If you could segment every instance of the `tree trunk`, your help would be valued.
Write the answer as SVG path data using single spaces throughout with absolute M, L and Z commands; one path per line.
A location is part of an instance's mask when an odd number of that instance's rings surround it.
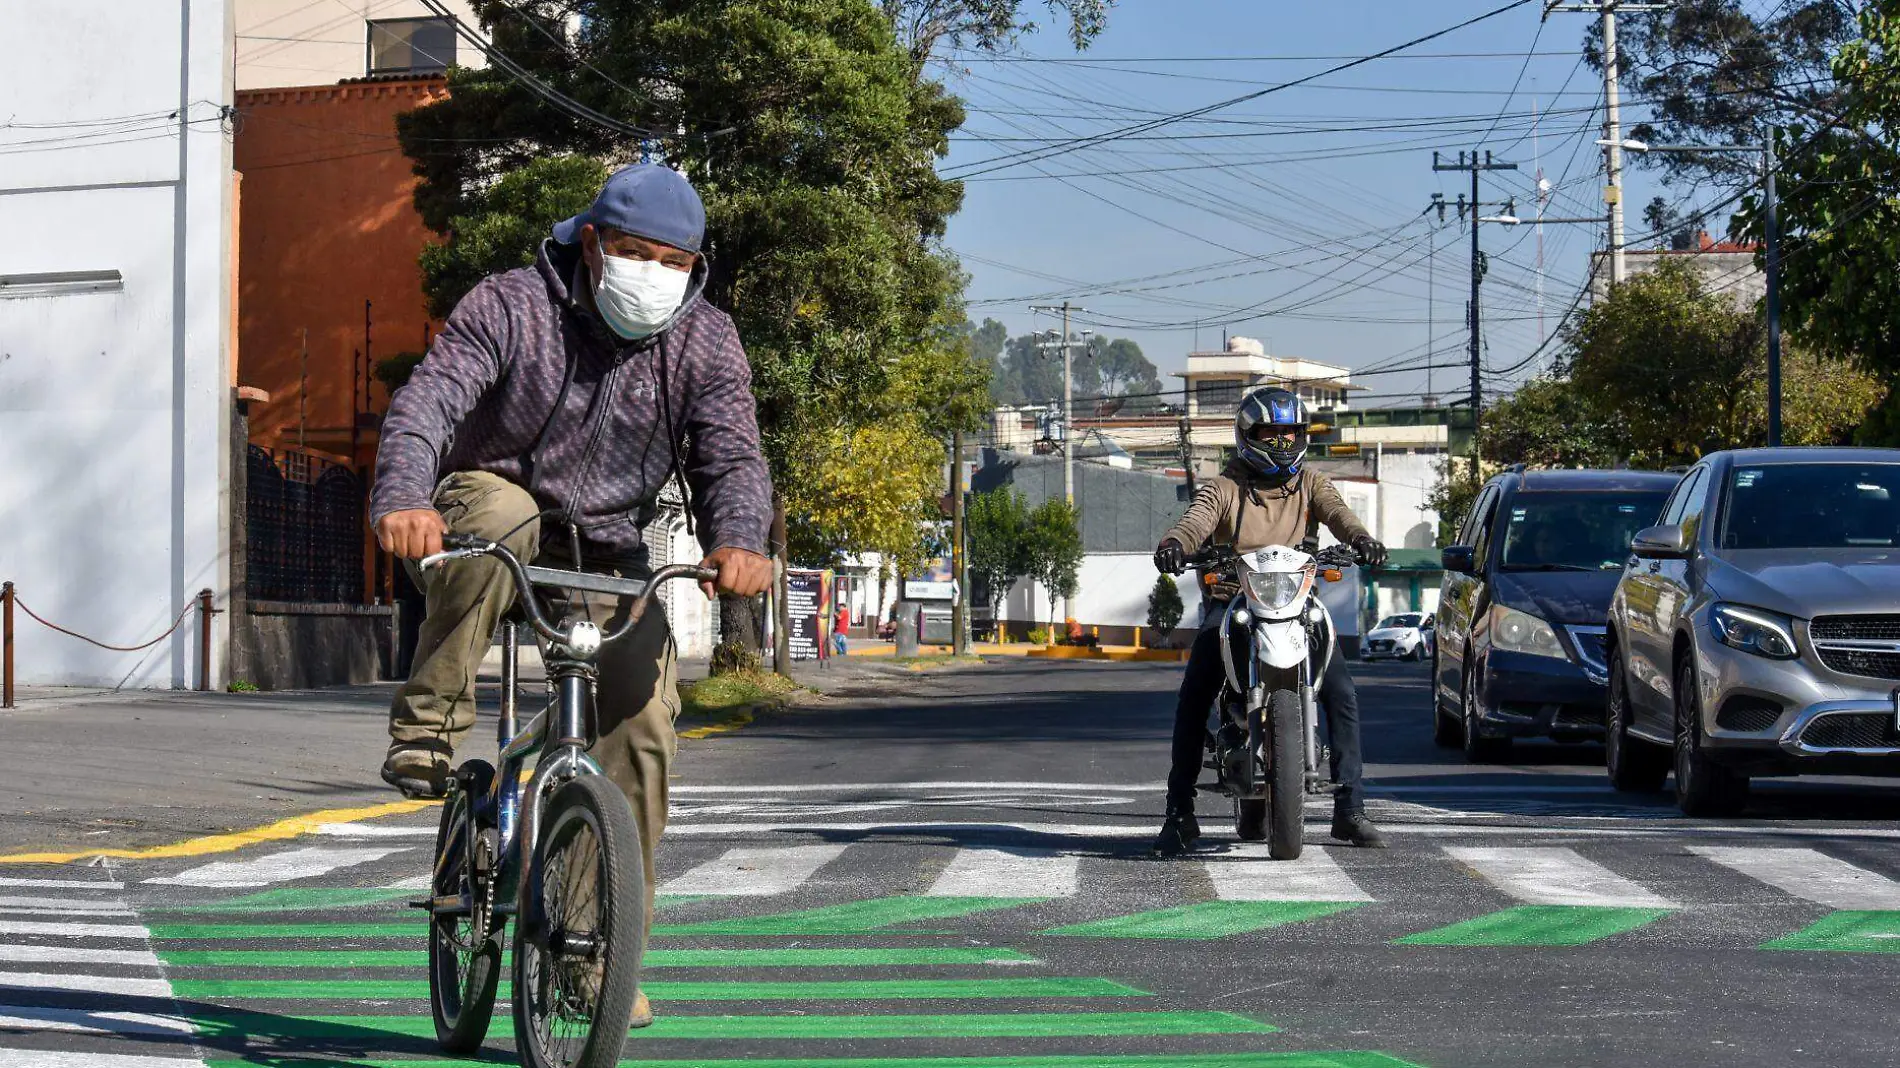
M 758 599 L 720 595 L 720 640 L 711 657 L 710 672 L 715 675 L 749 671 L 755 672 L 760 669 L 758 613 Z
M 774 586 L 774 620 L 773 665 L 776 673 L 790 678 L 789 611 L 788 604 L 786 512 L 782 497 L 775 494 L 771 538 L 775 551 Z M 819 640 L 823 642 L 825 627 L 819 627 Z

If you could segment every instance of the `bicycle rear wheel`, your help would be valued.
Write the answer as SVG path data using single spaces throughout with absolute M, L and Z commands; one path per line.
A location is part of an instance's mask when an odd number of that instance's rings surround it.
M 547 803 L 534 862 L 524 889 L 522 913 L 517 919 L 513 959 L 513 1002 L 518 1052 L 526 1068 L 608 1068 L 618 1063 L 629 1033 L 645 939 L 644 880 L 638 831 L 626 798 L 605 778 L 588 774 L 561 787 Z
M 437 839 L 432 894 L 437 899 L 460 898 L 460 908 L 431 915 L 428 951 L 431 1002 L 438 1042 L 447 1053 L 467 1054 L 481 1047 L 491 1021 L 500 972 L 500 939 L 496 936 L 502 924 L 493 909 L 492 861 L 471 855 L 470 848 L 480 831 L 474 824 L 474 807 L 490 788 L 494 770 L 485 762 L 471 759 L 456 770 L 456 790 L 444 806 Z

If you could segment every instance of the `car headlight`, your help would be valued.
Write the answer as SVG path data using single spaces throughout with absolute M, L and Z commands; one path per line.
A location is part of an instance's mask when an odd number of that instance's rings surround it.
M 1787 618 L 1761 610 L 1719 603 L 1710 612 L 1711 629 L 1719 641 L 1734 648 L 1771 659 L 1794 659 L 1798 653 Z
M 1293 603 L 1304 591 L 1309 575 L 1306 571 L 1293 572 L 1249 572 L 1246 578 L 1251 596 L 1262 609 L 1272 611 L 1282 609 Z
M 1544 620 L 1528 613 L 1495 604 L 1491 610 L 1491 634 L 1493 647 L 1498 650 L 1564 659 L 1568 658 L 1552 627 Z

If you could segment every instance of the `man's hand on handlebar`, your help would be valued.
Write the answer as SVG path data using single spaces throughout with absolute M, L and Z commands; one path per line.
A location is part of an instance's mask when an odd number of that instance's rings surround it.
M 720 594 L 731 594 L 743 597 L 750 597 L 765 591 L 770 584 L 772 575 L 771 563 L 766 556 L 736 547 L 723 547 L 712 551 L 702 560 L 702 566 L 718 570 L 717 581 L 699 583 L 708 598 Z
M 375 532 L 382 548 L 400 558 L 418 560 L 443 551 L 443 537 L 447 532 L 447 525 L 440 513 L 431 508 L 396 511 L 386 514 L 375 523 Z
M 1158 571 L 1172 575 L 1179 575 L 1186 567 L 1186 553 L 1184 547 L 1174 539 L 1170 538 L 1161 542 L 1155 551 L 1153 559 Z
M 1374 567 L 1381 566 L 1387 561 L 1388 553 L 1385 545 L 1368 535 L 1362 534 L 1352 540 L 1352 548 L 1362 564 Z

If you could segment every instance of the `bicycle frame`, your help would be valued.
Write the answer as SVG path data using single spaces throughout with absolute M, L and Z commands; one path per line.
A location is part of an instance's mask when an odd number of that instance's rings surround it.
M 526 858 L 534 856 L 541 804 L 556 787 L 578 776 L 604 774 L 588 753 L 596 734 L 593 697 L 598 674 L 597 656 L 604 645 L 627 635 L 639 624 L 661 584 L 675 578 L 713 579 L 716 573 L 702 567 L 680 564 L 665 566 L 645 581 L 525 565 L 500 544 L 465 537 L 454 539 L 459 545 L 420 562 L 424 569 L 452 559 L 491 556 L 511 571 L 527 625 L 545 640 L 549 695 L 546 705 L 524 727 L 519 725 L 518 690 L 519 623 L 504 622 L 500 714 L 497 728 L 498 766 L 487 796 L 477 800 L 466 856 L 480 856 L 479 837 L 485 828 L 495 829 L 492 882 L 498 914 L 518 912 L 515 903 Z M 609 635 L 588 619 L 549 623 L 534 593 L 539 588 L 633 597 L 626 621 Z M 522 780 L 527 761 L 540 754 L 524 788 Z

